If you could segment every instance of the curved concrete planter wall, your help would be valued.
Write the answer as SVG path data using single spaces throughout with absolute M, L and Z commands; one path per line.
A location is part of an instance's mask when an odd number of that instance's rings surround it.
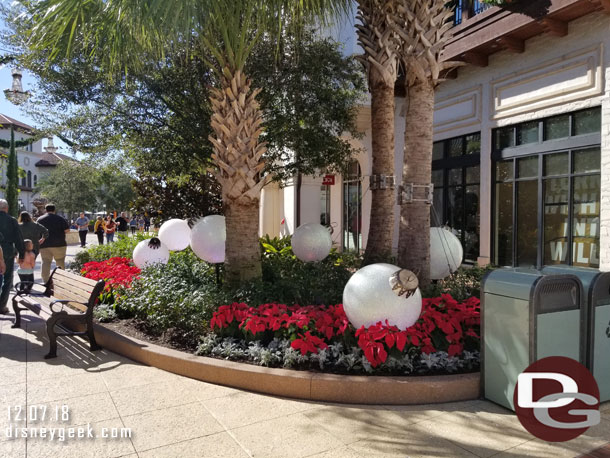
M 348 376 L 263 367 L 194 355 L 163 347 L 122 335 L 100 325 L 96 325 L 95 332 L 98 343 L 110 350 L 136 361 L 184 376 L 212 383 L 273 395 L 309 400 L 361 404 L 390 404 L 398 405 L 440 403 L 476 399 L 480 393 L 480 373 L 440 376 Z

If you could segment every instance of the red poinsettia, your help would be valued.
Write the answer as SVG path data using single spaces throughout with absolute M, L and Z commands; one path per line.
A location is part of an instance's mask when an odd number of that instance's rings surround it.
M 308 352 L 317 353 L 319 349 L 323 348 L 327 348 L 328 346 L 322 339 L 313 335 L 308 331 L 304 333 L 306 335 L 298 334 L 299 338 L 292 341 L 291 346 L 293 349 L 300 350 L 301 354 L 304 355 Z
M 313 353 L 333 342 L 343 339 L 356 339 L 359 346 L 372 366 L 376 367 L 385 362 L 390 351 L 402 352 L 414 347 L 424 353 L 433 353 L 440 350 L 447 351 L 450 356 L 457 356 L 463 353 L 467 341 L 479 341 L 480 311 L 480 302 L 478 298 L 470 298 L 463 302 L 456 301 L 449 294 L 439 297 L 423 299 L 421 318 L 411 327 L 402 331 L 386 322 L 355 330 L 349 323 L 341 304 L 328 306 L 310 306 L 275 304 L 265 304 L 258 307 L 250 307 L 246 304 L 236 303 L 219 307 L 211 319 L 210 327 L 218 332 L 241 332 L 257 339 L 272 336 L 292 340 L 291 347 L 300 350 L 303 355 L 309 352 Z
M 132 264 L 132 260 L 128 258 L 114 257 L 107 260 L 99 262 L 94 261 L 85 263 L 81 271 L 81 275 L 94 280 L 105 280 L 106 284 L 105 290 L 109 291 L 117 287 L 129 288 L 132 281 L 141 273 L 140 269 Z

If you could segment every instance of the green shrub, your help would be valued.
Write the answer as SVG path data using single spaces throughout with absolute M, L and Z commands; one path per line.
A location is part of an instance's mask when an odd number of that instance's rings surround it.
M 444 293 L 449 294 L 458 301 L 463 301 L 473 296 L 479 298 L 481 294 L 480 290 L 482 277 L 496 267 L 490 265 L 485 267 L 474 266 L 472 267 L 460 267 L 454 274 L 447 278 L 431 284 L 427 287 L 422 289 L 422 293 L 423 297 L 437 297 Z
M 263 279 L 244 284 L 234 291 L 216 283 L 216 267 L 201 260 L 188 248 L 181 252 L 171 253 L 168 265 L 146 268 L 115 305 L 116 314 L 120 317 L 132 316 L 144 321 L 153 333 L 161 333 L 169 330 L 183 343 L 194 344 L 205 331 L 212 314 L 220 305 L 243 302 L 253 306 L 271 302 L 291 304 L 336 304 L 342 301 L 343 288 L 359 261 L 358 256 L 344 256 L 333 251 L 327 259 L 319 263 L 304 263 L 295 258 L 291 250 L 288 239 L 272 239 L 266 238 L 261 240 L 262 245 Z M 220 271 L 222 279 L 222 265 Z
M 321 262 L 305 263 L 297 259 L 291 250 L 289 237 L 271 239 L 267 238 L 261 239 L 262 259 L 262 280 L 248 283 L 234 291 L 233 296 L 237 302 L 245 302 L 253 306 L 272 302 L 290 305 L 295 304 L 305 305 L 316 304 L 334 304 L 341 303 L 344 286 L 361 260 L 359 256 L 339 253 L 333 249 L 329 256 Z
M 80 251 L 76 254 L 73 262 L 67 267 L 73 271 L 79 273 L 85 263 L 92 261 L 100 262 L 115 257 L 123 257 L 132 258 L 134 247 L 141 241 L 152 237 L 150 235 L 136 234 L 135 237 L 118 238 L 115 234 L 115 242 L 102 245 L 95 245 L 85 250 Z
M 188 249 L 181 252 L 172 253 L 168 265 L 158 265 L 143 270 L 139 279 L 134 280 L 131 287 L 115 304 L 118 316 L 129 314 L 144 321 L 154 333 L 161 333 L 170 330 L 184 342 L 194 342 L 205 330 L 208 322 L 216 308 L 228 299 L 224 291 L 216 285 L 214 266 L 198 259 L 189 248 Z

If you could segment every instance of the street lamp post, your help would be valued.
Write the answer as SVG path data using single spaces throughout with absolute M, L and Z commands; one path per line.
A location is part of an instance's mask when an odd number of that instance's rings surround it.
M 11 133 L 10 148 L 7 167 L 7 176 L 6 199 L 9 205 L 9 214 L 16 217 L 19 211 L 18 194 L 18 167 L 17 156 L 15 146 L 14 129 L 14 125 L 11 123 Z M 12 88 L 4 91 L 6 99 L 16 105 L 20 105 L 26 102 L 31 95 L 29 91 L 23 91 L 21 79 L 22 75 L 21 71 L 15 67 L 12 72 L 13 79 Z

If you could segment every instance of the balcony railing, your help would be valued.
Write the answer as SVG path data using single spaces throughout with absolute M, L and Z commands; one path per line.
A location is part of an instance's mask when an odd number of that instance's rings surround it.
M 461 24 L 463 20 L 481 13 L 486 10 L 492 7 L 492 5 L 482 2 L 478 0 L 452 0 L 455 5 L 454 22 L 455 25 Z

